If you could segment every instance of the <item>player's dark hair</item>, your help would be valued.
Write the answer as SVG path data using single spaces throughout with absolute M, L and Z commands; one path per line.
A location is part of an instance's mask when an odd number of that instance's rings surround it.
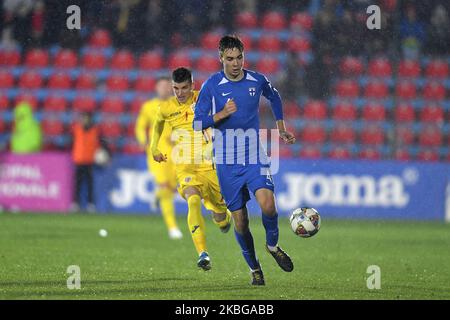
M 161 81 L 168 81 L 170 82 L 171 80 L 169 76 L 161 76 L 156 79 L 156 83 L 159 83 Z
M 234 35 L 227 35 L 223 37 L 222 37 L 220 41 L 219 42 L 219 53 L 222 54 L 225 50 L 230 49 L 236 48 L 240 50 L 242 52 L 244 51 L 244 47 L 243 43 L 238 36 Z
M 192 74 L 190 70 L 184 67 L 179 67 L 172 72 L 172 80 L 176 83 L 181 83 L 185 81 L 189 81 L 191 84 L 193 81 L 193 79 Z

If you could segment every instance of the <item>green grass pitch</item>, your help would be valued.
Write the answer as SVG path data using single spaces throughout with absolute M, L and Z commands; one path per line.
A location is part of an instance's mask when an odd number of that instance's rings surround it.
M 207 216 L 207 242 L 212 260 L 212 271 L 205 272 L 196 268 L 196 254 L 183 216 L 177 217 L 185 235 L 182 240 L 169 240 L 161 216 L 130 216 L 103 214 L 92 215 L 82 214 L 61 215 L 43 214 L 18 214 L 2 213 L 0 219 L 0 299 L 225 299 L 229 300 L 274 299 L 450 299 L 450 225 L 434 222 L 366 221 L 323 219 L 321 231 L 311 239 L 300 239 L 289 229 L 287 217 L 280 218 L 280 245 L 292 256 L 295 266 L 293 273 L 282 272 L 268 253 L 264 251 L 264 232 L 260 217 L 251 216 L 251 227 L 255 240 L 255 246 L 266 277 L 266 287 L 253 287 L 249 284 L 250 275 L 232 231 L 223 235 Z M 67 285 L 67 267 L 77 264 L 81 270 L 81 290 L 68 290 Z M 367 267 L 375 264 L 381 269 L 381 289 L 367 289 Z M 108 230 L 108 237 L 101 238 L 98 233 L 101 228 Z

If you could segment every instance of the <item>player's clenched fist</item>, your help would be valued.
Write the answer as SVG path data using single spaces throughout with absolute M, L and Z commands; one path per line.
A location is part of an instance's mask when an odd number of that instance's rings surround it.
M 158 152 L 154 152 L 156 153 L 153 153 L 153 159 L 157 162 L 163 162 L 167 161 L 167 156 L 162 154 L 163 153 Z
M 280 130 L 279 133 L 280 136 L 283 141 L 287 144 L 291 144 L 295 143 L 296 139 L 294 135 L 293 134 L 289 132 L 284 130 Z
M 224 107 L 223 111 L 225 112 L 226 116 L 228 116 L 236 112 L 237 111 L 237 107 L 236 104 L 233 99 L 228 99 Z

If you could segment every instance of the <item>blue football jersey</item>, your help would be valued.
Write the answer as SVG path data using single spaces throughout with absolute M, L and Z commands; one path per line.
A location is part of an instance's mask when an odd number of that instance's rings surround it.
M 238 81 L 228 80 L 223 71 L 213 74 L 203 85 L 195 106 L 194 129 L 200 130 L 213 127 L 213 140 L 215 160 L 218 164 L 225 163 L 229 164 L 238 163 L 267 163 L 267 157 L 259 141 L 259 105 L 261 94 L 269 100 L 276 120 L 283 120 L 281 97 L 278 92 L 264 75 L 257 72 L 244 69 L 244 77 Z M 228 117 L 214 124 L 213 115 L 223 109 L 228 99 L 233 99 L 237 107 L 237 111 Z

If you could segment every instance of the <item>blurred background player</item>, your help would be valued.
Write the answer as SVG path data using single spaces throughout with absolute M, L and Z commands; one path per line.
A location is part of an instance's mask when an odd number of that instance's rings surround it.
M 235 225 L 235 236 L 241 248 L 244 257 L 251 270 L 253 285 L 265 285 L 264 278 L 261 266 L 256 256 L 253 239 L 249 226 L 249 219 L 246 204 L 250 199 L 250 191 L 254 195 L 262 211 L 262 220 L 266 233 L 266 248 L 283 270 L 290 273 L 293 269 L 293 264 L 290 258 L 278 245 L 278 215 L 275 203 L 274 186 L 266 153 L 262 148 L 259 138 L 259 120 L 258 115 L 260 95 L 266 97 L 270 102 L 280 137 L 285 142 L 291 144 L 295 142 L 295 137 L 286 130 L 283 118 L 281 97 L 278 92 L 271 84 L 265 76 L 259 73 L 243 69 L 244 57 L 244 45 L 237 36 L 224 36 L 219 43 L 220 60 L 223 65 L 223 71 L 214 74 L 203 84 L 195 109 L 195 121 L 200 121 L 202 130 L 212 127 L 220 131 L 222 139 L 214 139 L 214 149 L 216 158 L 220 154 L 225 157 L 217 158 L 217 172 L 222 192 L 228 208 L 232 212 Z M 244 146 L 235 143 L 238 128 L 243 132 L 249 131 L 254 133 L 257 140 L 252 142 L 245 140 Z M 250 154 L 254 143 L 256 154 Z M 228 144 L 230 138 L 233 142 L 232 146 Z M 231 164 L 229 158 L 235 160 Z
M 201 210 L 201 202 L 203 198 L 205 208 L 213 212 L 213 220 L 225 234 L 230 228 L 231 215 L 227 210 L 221 194 L 216 172 L 211 159 L 211 143 L 208 132 L 204 131 L 195 133 L 192 127 L 194 113 L 193 108 L 198 96 L 198 91 L 193 91 L 193 81 L 191 71 L 182 67 L 172 71 L 172 85 L 175 96 L 160 104 L 154 124 L 153 135 L 151 142 L 151 151 L 156 162 L 167 162 L 167 155 L 160 151 L 158 146 L 164 127 L 169 126 L 172 130 L 172 136 L 177 137 L 173 153 L 179 193 L 188 202 L 188 224 L 195 247 L 199 255 L 197 266 L 206 271 L 211 268 L 210 258 L 206 247 L 205 224 Z
M 33 113 L 31 105 L 26 102 L 21 102 L 16 107 L 14 111 L 14 126 L 11 137 L 11 152 L 13 153 L 22 154 L 33 153 L 41 151 L 42 145 L 42 132 L 39 124 L 33 117 Z
M 74 198 L 75 202 L 72 206 L 72 211 L 79 211 L 81 204 L 81 192 L 83 183 L 86 182 L 87 186 L 87 204 L 86 208 L 87 212 L 95 212 L 94 190 L 93 169 L 95 161 L 95 153 L 100 147 L 100 135 L 98 127 L 94 124 L 92 112 L 83 112 L 80 116 L 79 121 L 74 124 L 72 131 L 73 136 L 72 157 L 75 167 L 75 193 Z
M 161 77 L 157 80 L 155 88 L 157 97 L 144 103 L 136 120 L 135 131 L 136 138 L 140 145 L 147 153 L 147 164 L 148 168 L 154 177 L 156 185 L 156 195 L 161 211 L 163 218 L 168 229 L 170 239 L 182 239 L 182 233 L 178 227 L 176 221 L 174 202 L 174 193 L 176 190 L 176 183 L 175 168 L 170 155 L 166 162 L 159 163 L 154 160 L 152 155 L 150 146 L 152 125 L 160 103 L 169 99 L 172 95 L 172 89 L 171 82 L 169 77 Z M 166 126 L 163 131 L 159 140 L 158 148 L 163 154 L 171 155 L 172 151 L 171 130 L 169 126 Z

